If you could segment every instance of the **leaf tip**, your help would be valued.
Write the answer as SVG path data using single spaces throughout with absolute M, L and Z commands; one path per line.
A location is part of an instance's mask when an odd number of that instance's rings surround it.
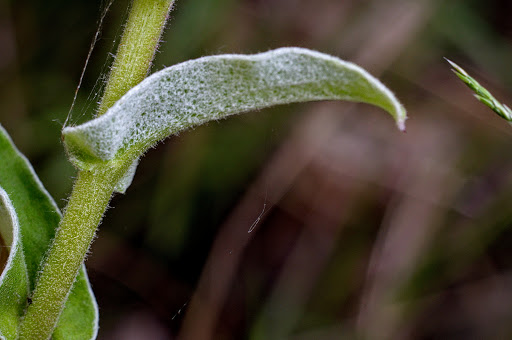
M 407 113 L 405 109 L 402 105 L 403 104 L 398 104 L 399 107 L 397 111 L 396 115 L 394 115 L 397 127 L 400 131 L 405 132 L 406 128 L 405 123 L 408 118 Z
M 407 119 L 405 119 L 397 121 L 397 125 L 398 129 L 402 132 L 406 132 L 405 121 Z

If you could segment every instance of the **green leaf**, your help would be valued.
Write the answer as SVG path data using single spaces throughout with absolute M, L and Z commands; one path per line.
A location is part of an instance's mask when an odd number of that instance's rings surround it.
M 17 335 L 17 328 L 24 309 L 26 304 L 28 293 L 28 281 L 27 272 L 21 245 L 19 225 L 14 208 L 5 191 L 0 187 L 0 235 L 3 241 L 1 246 L 9 249 L 9 256 L 6 262 L 0 265 L 3 271 L 0 277 L 0 338 L 5 339 L 15 339 Z
M 450 60 L 445 58 L 448 63 L 453 67 L 452 71 L 474 92 L 474 96 L 481 102 L 493 110 L 497 114 L 501 117 L 510 122 L 512 122 L 512 110 L 506 105 L 501 103 L 486 89 L 480 84 L 463 69 L 458 65 Z
M 61 217 L 60 211 L 41 183 L 27 159 L 17 150 L 7 133 L 0 124 L 0 234 L 9 251 L 7 262 L 0 277 L 0 335 L 7 339 L 15 339 L 21 317 L 27 305 L 29 294 L 34 288 L 40 264 L 52 240 Z M 52 339 L 91 339 L 96 337 L 98 325 L 98 315 L 97 306 L 87 278 L 85 267 L 82 266 L 74 286 Z
M 112 162 L 134 160 L 159 141 L 171 135 L 212 120 L 217 120 L 230 115 L 280 104 L 322 100 L 345 100 L 369 103 L 385 109 L 396 119 L 399 128 L 403 130 L 406 114 L 402 106 L 391 92 L 382 83 L 358 66 L 321 53 L 300 48 L 283 48 L 255 55 L 223 55 L 206 57 L 169 67 L 154 74 L 129 91 L 102 116 L 76 127 L 66 127 L 63 131 L 64 141 L 71 160 L 79 169 L 88 170 L 106 162 Z

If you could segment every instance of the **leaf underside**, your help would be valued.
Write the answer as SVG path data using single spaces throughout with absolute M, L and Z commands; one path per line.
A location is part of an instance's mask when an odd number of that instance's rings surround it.
M 389 112 L 396 119 L 398 127 L 403 130 L 406 114 L 402 106 L 391 92 L 382 83 L 358 66 L 328 55 L 300 48 L 283 48 L 255 55 L 223 55 L 206 57 L 182 63 L 157 72 L 129 91 L 102 116 L 76 127 L 66 127 L 62 132 L 70 160 L 80 169 L 89 170 L 103 164 L 134 160 L 159 141 L 171 135 L 212 120 L 216 120 L 238 113 L 288 103 L 324 100 L 345 100 L 368 103 L 378 106 Z
M 29 162 L 16 148 L 5 130 L 0 126 L 0 233 L 5 244 L 10 250 L 6 265 L 0 277 L 0 337 L 7 339 L 16 339 L 20 318 L 27 306 L 29 294 L 34 288 L 39 266 L 52 240 L 61 217 L 60 211 L 39 180 Z M 92 339 L 96 337 L 98 325 L 98 314 L 96 302 L 89 285 L 84 265 L 82 267 L 53 336 L 52 339 Z

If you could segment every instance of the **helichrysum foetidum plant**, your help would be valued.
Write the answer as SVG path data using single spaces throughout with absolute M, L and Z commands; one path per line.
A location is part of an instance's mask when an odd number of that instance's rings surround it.
M 84 259 L 103 215 L 114 192 L 124 192 L 130 184 L 140 158 L 148 149 L 169 136 L 212 120 L 219 120 L 230 115 L 287 103 L 323 100 L 345 100 L 368 103 L 383 108 L 394 117 L 399 128 L 403 130 L 406 117 L 405 110 L 392 93 L 383 84 L 360 67 L 332 56 L 301 48 L 283 48 L 254 55 L 224 55 L 205 57 L 163 69 L 145 79 L 173 0 L 134 0 L 102 101 L 94 119 L 82 125 L 64 127 L 63 141 L 70 160 L 78 170 L 76 182 L 63 215 L 38 179 L 29 162 L 17 149 L 5 130 L 0 125 L 0 242 L 10 250 L 7 261 L 0 265 L 0 339 L 91 339 L 96 337 L 98 329 L 98 310 L 83 264 Z

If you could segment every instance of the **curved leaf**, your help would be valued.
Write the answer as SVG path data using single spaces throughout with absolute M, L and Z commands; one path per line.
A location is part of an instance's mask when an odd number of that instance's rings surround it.
M 386 110 L 395 118 L 400 129 L 404 129 L 405 111 L 392 93 L 380 82 L 360 67 L 331 56 L 301 48 L 283 48 L 255 55 L 223 55 L 206 57 L 176 65 L 157 72 L 129 91 L 103 115 L 77 127 L 68 127 L 63 130 L 64 139 L 71 161 L 81 169 L 91 169 L 104 162 L 134 160 L 154 144 L 170 135 L 212 120 L 217 120 L 236 113 L 287 103 L 323 100 L 346 100 L 373 104 Z
M 0 276 L 0 337 L 3 339 L 15 339 L 17 336 L 17 331 L 19 320 L 23 313 L 26 304 L 28 293 L 28 279 L 26 266 L 21 245 L 19 225 L 15 210 L 6 192 L 0 187 L 0 234 L 4 244 L 0 246 L 9 248 L 9 255 L 5 265 L 0 265 L 3 270 Z
M 20 317 L 27 305 L 28 292 L 33 291 L 40 264 L 52 240 L 61 217 L 60 211 L 41 183 L 27 159 L 17 150 L 5 130 L 0 126 L 0 202 L 0 233 L 6 245 L 10 247 L 10 251 L 7 263 L 0 277 L 0 334 L 7 339 L 15 339 Z M 74 286 L 53 337 L 55 339 L 91 339 L 96 337 L 98 325 L 98 315 L 97 306 L 85 272 L 83 265 Z

